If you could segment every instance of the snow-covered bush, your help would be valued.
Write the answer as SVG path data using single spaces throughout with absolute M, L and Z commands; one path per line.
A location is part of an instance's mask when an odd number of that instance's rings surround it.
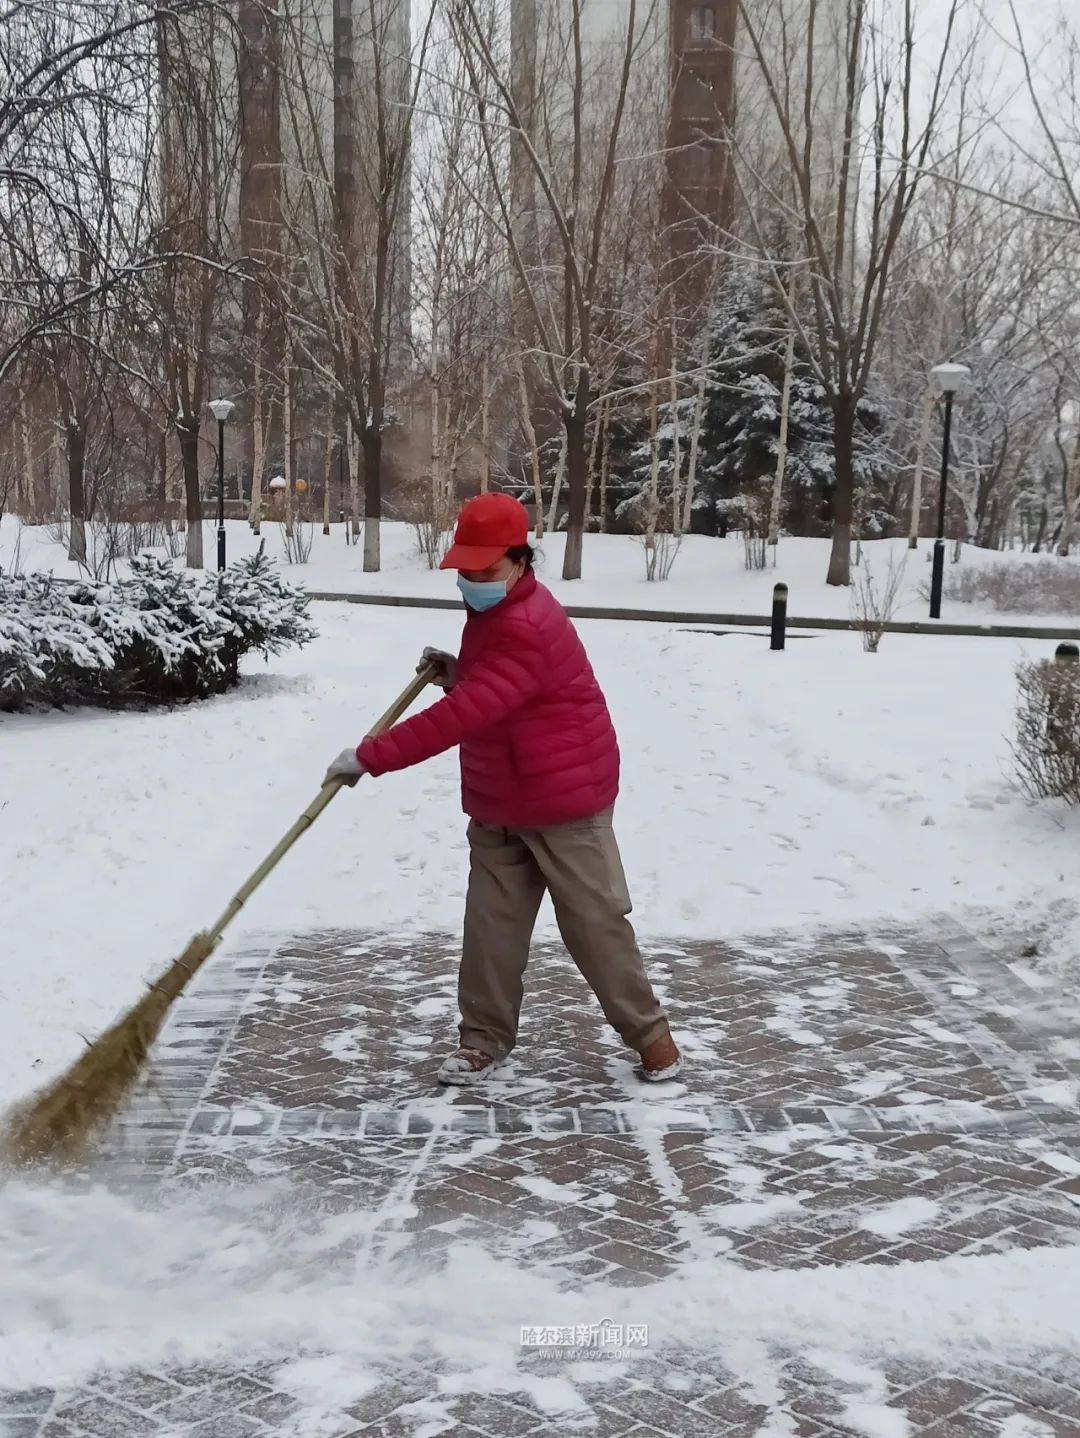
M 308 563 L 312 547 L 314 534 L 314 521 L 306 520 L 302 514 L 295 517 L 292 527 L 285 523 L 279 524 L 284 555 L 287 563 L 301 565 Z
M 664 582 L 669 578 L 682 545 L 682 536 L 663 529 L 651 529 L 642 538 L 645 556 L 646 578 L 648 582 Z
M 456 511 L 456 501 L 451 487 L 442 483 L 436 484 L 430 474 L 415 477 L 402 485 L 399 495 L 399 509 L 404 520 L 413 528 L 417 555 L 424 559 L 429 569 L 437 569 L 450 546 Z
M 732 526 L 741 531 L 744 543 L 744 561 L 747 570 L 763 570 L 767 563 L 767 542 L 769 523 L 769 503 L 764 481 L 759 481 L 758 492 L 747 492 L 717 502 L 717 509 L 727 516 Z
M 40 573 L 21 579 L 0 579 L 0 709 L 76 704 L 119 705 L 176 701 L 221 692 L 238 681 L 239 659 L 249 651 L 275 655 L 290 644 L 306 644 L 316 633 L 306 613 L 308 597 L 281 579 L 261 549 L 255 556 L 239 561 L 220 574 L 178 569 L 166 559 L 144 554 L 132 560 L 130 578 L 118 582 L 65 584 Z
M 974 603 L 995 611 L 1034 614 L 1069 614 L 1080 612 L 1080 563 L 1076 559 L 1047 556 L 1015 559 L 1001 558 L 990 564 L 972 564 L 948 571 L 945 586 L 946 597 L 959 602 Z
M 863 638 L 863 647 L 867 652 L 876 653 L 888 624 L 892 619 L 901 597 L 907 557 L 898 558 L 890 553 L 884 578 L 880 578 L 869 562 L 859 568 L 851 590 L 851 611 L 857 627 Z
M 1021 783 L 1031 797 L 1057 797 L 1080 806 L 1080 662 L 1041 661 L 1019 665 L 1017 672 L 1019 690 L 1016 737 L 1012 749 Z
M 114 666 L 113 655 L 106 640 L 89 625 L 79 607 L 71 602 L 69 586 L 61 585 L 48 575 L 36 574 L 24 578 L 0 576 L 0 709 L 11 710 L 39 703 L 65 703 L 60 693 L 71 688 L 71 699 L 76 699 L 77 675 L 102 675 Z

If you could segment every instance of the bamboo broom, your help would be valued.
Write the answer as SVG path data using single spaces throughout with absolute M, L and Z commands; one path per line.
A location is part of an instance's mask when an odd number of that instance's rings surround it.
M 115 1114 L 139 1076 L 168 1011 L 218 945 L 226 929 L 254 892 L 335 796 L 345 781 L 337 778 L 326 785 L 236 893 L 213 927 L 194 936 L 182 954 L 151 984 L 143 998 L 96 1040 L 62 1076 L 9 1114 L 0 1133 L 0 1155 L 9 1164 L 21 1166 L 41 1162 L 71 1163 L 83 1155 Z M 416 677 L 368 732 L 372 738 L 395 724 L 433 678 L 437 667 L 429 663 L 420 668 Z

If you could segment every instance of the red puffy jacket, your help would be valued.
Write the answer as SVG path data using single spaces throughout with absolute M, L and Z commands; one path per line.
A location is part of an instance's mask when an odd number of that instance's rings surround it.
M 606 703 L 575 629 L 556 598 L 527 571 L 500 604 L 480 614 L 469 610 L 462 638 L 457 681 L 445 697 L 421 713 L 358 745 L 357 756 L 373 776 L 410 766 L 460 744 L 463 810 L 484 824 L 518 828 L 542 827 L 588 817 L 613 804 L 618 790 L 619 750 Z

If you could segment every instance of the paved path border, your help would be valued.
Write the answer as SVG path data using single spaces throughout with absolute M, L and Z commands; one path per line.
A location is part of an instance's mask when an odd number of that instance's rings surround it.
M 668 611 L 612 606 L 588 606 L 568 604 L 563 606 L 570 618 L 659 623 L 718 625 L 733 628 L 771 628 L 771 616 L 674 610 Z M 994 624 L 969 625 L 946 622 L 906 621 L 886 621 L 880 626 L 884 632 L 903 634 L 972 637 L 1022 638 L 1039 640 L 1080 642 L 1080 628 Z M 463 601 L 435 597 L 308 590 L 308 597 L 314 601 L 376 606 L 461 611 Z M 858 631 L 863 627 L 860 621 L 835 617 L 789 618 L 786 623 L 789 630 Z M 87 581 L 54 575 L 54 581 L 64 584 L 83 583 Z
M 597 619 L 636 622 L 717 625 L 733 627 L 769 628 L 772 616 L 674 610 L 670 611 L 604 606 L 569 605 L 563 605 L 570 617 L 577 619 Z M 886 632 L 905 634 L 982 637 L 1023 638 L 1051 641 L 1080 641 L 1080 629 L 1054 626 L 1049 627 L 1002 624 L 965 625 L 945 622 L 889 621 L 882 626 Z M 461 600 L 416 596 L 307 590 L 309 597 L 314 601 L 442 610 L 461 610 Z M 860 621 L 835 617 L 788 618 L 788 629 L 859 631 Z
M 970 1135 L 997 1139 L 1039 1136 L 1072 1148 L 1078 1124 L 1075 1116 L 1051 1103 L 1025 1099 L 1023 1109 L 991 1110 L 972 1105 L 970 1115 L 958 1112 L 956 1105 L 930 1103 L 877 1108 L 860 1105 L 791 1105 L 784 1108 L 714 1104 L 704 1108 L 674 1102 L 667 1111 L 652 1112 L 640 1104 L 607 1104 L 520 1109 L 496 1105 L 460 1106 L 441 1116 L 414 1106 L 313 1109 L 283 1109 L 254 1102 L 233 1107 L 205 1106 L 196 1110 L 182 1135 L 275 1142 L 281 1139 L 317 1138 L 326 1141 L 430 1136 L 435 1130 L 478 1137 L 494 1135 L 590 1136 L 650 1133 L 711 1133 L 738 1136 L 770 1134 L 809 1126 L 840 1136 L 879 1138 L 891 1134 Z

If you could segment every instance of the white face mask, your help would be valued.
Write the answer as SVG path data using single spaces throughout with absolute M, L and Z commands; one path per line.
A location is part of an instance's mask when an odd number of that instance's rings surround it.
M 507 597 L 507 580 L 481 582 L 468 580 L 459 574 L 457 580 L 458 587 L 467 605 L 476 612 L 483 612 L 494 607 Z

